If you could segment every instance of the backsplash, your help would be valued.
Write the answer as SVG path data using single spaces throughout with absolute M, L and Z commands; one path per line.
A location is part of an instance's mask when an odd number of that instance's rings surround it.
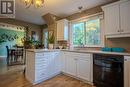
M 108 47 L 119 47 L 126 48 L 124 49 L 128 52 L 130 52 L 130 37 L 128 38 L 120 38 L 106 39 L 105 42 L 105 46 Z

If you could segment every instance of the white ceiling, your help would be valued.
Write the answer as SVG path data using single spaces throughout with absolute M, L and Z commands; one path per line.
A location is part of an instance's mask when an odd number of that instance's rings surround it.
M 111 1 L 113 0 L 44 0 L 45 2 L 44 1 L 44 6 L 41 8 L 36 9 L 34 6 L 31 6 L 31 7 L 27 9 L 22 1 L 23 0 L 15 0 L 16 2 L 16 19 L 25 21 L 41 25 L 41 24 L 45 24 L 45 22 L 42 18 L 41 16 L 47 13 L 55 14 L 56 15 L 60 17 L 64 17 L 75 13 L 78 12 L 78 8 L 79 6 L 83 6 L 83 9 L 87 9 L 103 4 Z

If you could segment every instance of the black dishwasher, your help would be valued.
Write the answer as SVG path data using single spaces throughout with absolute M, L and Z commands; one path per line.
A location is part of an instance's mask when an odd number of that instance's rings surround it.
M 101 54 L 94 54 L 93 57 L 94 58 L 93 61 L 93 81 L 95 86 L 98 87 L 125 87 L 123 86 L 124 84 L 124 75 L 123 77 L 124 72 L 123 68 L 124 64 L 124 56 L 119 55 L 115 55 Z

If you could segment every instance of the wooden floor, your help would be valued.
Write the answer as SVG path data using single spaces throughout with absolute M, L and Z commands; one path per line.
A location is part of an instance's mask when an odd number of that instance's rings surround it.
M 3 71 L 5 72 L 1 73 L 0 74 L 0 87 L 91 87 L 93 86 L 84 83 L 80 81 L 75 79 L 68 76 L 66 76 L 62 74 L 55 77 L 42 83 L 37 85 L 33 85 L 26 80 L 23 74 L 23 71 L 21 67 L 19 66 L 9 67 L 9 70 L 6 69 L 4 65 L 4 68 L 2 65 L 0 65 L 0 68 L 1 68 L 2 68 L 3 67 L 2 72 Z M 1 72 L 1 70 L 2 69 L 0 69 L 0 71 Z M 2 64 L 4 63 L 0 63 Z
M 23 74 L 19 72 L 15 72 L 17 73 L 9 73 L 4 75 L 0 75 L 0 87 L 92 87 L 92 86 L 82 82 L 73 78 L 63 75 L 62 74 L 55 77 L 40 84 L 34 86 L 25 79 Z

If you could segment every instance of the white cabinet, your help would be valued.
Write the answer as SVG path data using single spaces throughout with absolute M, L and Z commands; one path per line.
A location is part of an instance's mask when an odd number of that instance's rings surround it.
M 85 80 L 90 81 L 91 77 L 91 72 L 92 74 L 91 70 L 91 66 L 90 55 L 89 54 L 85 56 L 82 56 L 78 59 L 77 64 L 77 77 L 81 78 Z
M 111 35 L 115 34 L 119 34 L 120 29 L 119 26 L 119 5 L 118 4 L 116 5 L 111 5 L 111 6 L 104 9 L 105 23 L 105 33 L 106 35 L 110 35 L 111 33 Z
M 64 19 L 57 21 L 57 41 L 66 40 L 68 40 L 68 20 Z
M 124 87 L 130 87 L 130 56 L 125 56 L 124 59 L 125 57 L 124 64 Z
M 60 57 L 61 59 L 60 54 L 60 52 L 55 52 L 53 53 L 54 57 L 54 65 L 52 65 L 52 68 L 54 68 L 53 75 L 55 74 L 59 74 L 61 71 L 61 64 Z
M 61 52 L 60 55 L 61 67 L 61 71 L 64 72 L 66 71 L 66 59 L 65 52 Z
M 35 77 L 34 82 L 37 83 L 42 81 L 49 77 L 49 74 L 48 71 L 49 73 L 48 66 L 49 68 L 48 64 L 49 66 L 49 61 L 50 55 L 49 55 L 42 53 L 35 53 L 35 57 L 34 55 L 35 59 L 34 57 L 35 62 L 34 66 L 35 64 L 35 67 L 34 71 L 35 71 L 34 75 Z
M 75 56 L 74 58 L 74 54 L 70 52 L 67 53 L 67 51 L 65 55 L 66 57 L 66 73 L 70 74 L 71 75 L 76 76 L 76 61 L 77 63 L 76 59 L 77 60 Z
M 128 2 L 124 2 L 120 4 L 120 16 L 121 20 L 120 18 L 121 22 L 121 32 L 123 33 L 127 33 L 125 34 L 129 33 L 130 35 L 130 1 L 126 1 Z
M 105 35 L 108 37 L 130 37 L 130 23 L 129 25 L 130 21 L 130 16 L 129 18 L 130 13 L 129 8 L 130 10 L 130 1 L 126 0 L 121 0 L 123 1 L 119 1 L 102 7 L 102 8 L 104 12 L 105 26 Z
M 68 74 L 79 78 L 87 81 L 92 82 L 92 79 L 91 81 L 92 78 L 92 74 L 91 76 L 92 72 L 92 65 L 91 67 L 92 63 L 91 58 L 91 54 L 81 53 L 69 52 L 65 52 L 64 54 L 66 63 L 65 67 L 65 71 L 64 72 Z
M 61 72 L 60 67 L 60 61 L 59 52 L 39 52 L 41 53 L 29 52 L 30 51 L 26 52 L 26 77 L 31 83 L 36 84 L 48 79 L 60 73 Z

